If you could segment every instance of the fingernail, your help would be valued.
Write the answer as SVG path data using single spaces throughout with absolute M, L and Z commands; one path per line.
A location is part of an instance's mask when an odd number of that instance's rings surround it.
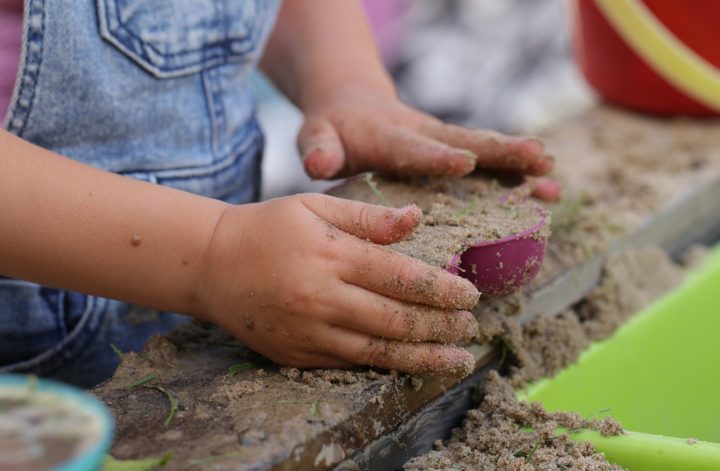
M 534 136 L 530 136 L 526 138 L 527 140 L 535 143 L 544 148 L 544 142 L 539 138 Z
M 315 153 L 322 153 L 324 152 L 324 148 L 320 145 L 313 145 L 305 150 L 302 155 L 302 158 L 305 159 L 309 156 Z
M 396 220 L 401 220 L 409 215 L 411 216 L 416 226 L 419 223 L 422 217 L 422 210 L 415 204 L 410 204 L 400 208 L 395 208 L 391 209 L 391 213 Z
M 556 193 L 558 198 L 559 198 L 562 193 L 562 185 L 560 185 L 560 182 L 556 182 L 555 180 L 549 180 L 546 184 L 549 192 L 550 190 L 552 193 Z
M 516 148 L 516 149 L 522 153 L 536 155 L 542 155 L 544 151 L 544 143 L 539 139 L 534 137 L 516 136 L 510 141 Z
M 477 333 L 478 328 L 478 324 L 476 318 L 471 312 L 467 311 L 461 311 L 460 313 L 463 317 L 465 321 L 465 330 L 463 333 L 462 341 L 468 341 L 475 337 Z
M 532 153 L 539 154 L 541 155 L 541 159 L 545 159 L 546 155 L 545 153 L 544 155 L 545 146 L 544 142 L 536 138 L 530 138 L 529 141 L 530 143 L 534 144 L 535 149 L 529 149 Z
M 533 196 L 548 201 L 555 201 L 561 198 L 562 188 L 560 183 L 554 180 L 544 178 L 536 179 L 533 190 Z
M 536 174 L 540 174 L 544 175 L 548 173 L 553 169 L 555 160 L 554 156 L 548 154 L 544 154 L 539 156 L 537 160 L 533 163 L 532 167 L 532 171 Z
M 452 349 L 451 358 L 448 359 L 450 363 L 448 373 L 449 376 L 461 378 L 466 377 L 473 373 L 475 365 L 475 360 L 472 354 L 467 350 L 460 348 Z
M 455 176 L 462 176 L 466 175 L 474 170 L 476 166 L 478 158 L 476 154 L 468 150 L 463 149 L 454 150 L 449 156 L 452 158 L 441 161 L 442 168 L 442 172 L 444 175 Z M 459 156 L 462 160 L 458 160 Z
M 309 159 L 304 156 L 303 165 L 305 169 L 307 175 L 312 179 L 322 179 L 324 176 L 322 171 L 322 167 L 317 161 L 317 159 Z
M 459 289 L 459 295 L 457 301 L 460 308 L 469 309 L 475 306 L 478 302 L 481 296 L 481 294 L 473 283 L 464 278 L 456 277 L 456 282 Z
M 551 179 L 546 179 L 548 180 L 543 180 L 542 185 L 549 191 L 555 192 L 559 192 L 563 189 L 562 188 L 559 182 Z
M 456 153 L 474 162 L 476 162 L 478 158 L 477 154 L 469 150 L 463 149 L 459 151 Z

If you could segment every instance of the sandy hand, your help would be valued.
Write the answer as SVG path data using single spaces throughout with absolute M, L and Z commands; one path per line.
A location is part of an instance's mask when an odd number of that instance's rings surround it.
M 358 87 L 347 87 L 315 101 L 312 106 L 305 109 L 305 122 L 298 137 L 298 143 L 307 174 L 313 178 L 327 179 L 347 176 L 370 170 L 399 175 L 463 176 L 478 168 L 508 171 L 534 177 L 546 175 L 553 169 L 553 158 L 545 154 L 542 142 L 532 138 L 509 136 L 486 130 L 474 130 L 441 122 L 435 118 L 406 106 L 394 97 L 380 96 Z M 559 185 L 546 179 L 537 179 L 534 184 L 536 196 L 546 199 L 558 199 L 560 191 Z
M 468 281 L 378 245 L 396 242 L 411 234 L 422 216 L 416 206 L 395 209 L 339 199 L 323 195 L 307 194 L 243 206 L 229 206 L 221 218 L 210 242 L 199 278 L 198 296 L 204 317 L 223 326 L 253 349 L 282 364 L 301 367 L 347 367 L 358 363 L 409 372 L 462 376 L 472 371 L 473 359 L 467 351 L 449 344 L 473 338 L 477 327 L 474 316 L 466 310 L 477 304 L 479 293 Z

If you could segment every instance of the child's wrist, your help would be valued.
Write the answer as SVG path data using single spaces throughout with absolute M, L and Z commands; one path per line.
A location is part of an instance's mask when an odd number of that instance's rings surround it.
M 183 259 L 182 263 L 192 270 L 191 281 L 185 303 L 186 307 L 185 312 L 190 314 L 197 318 L 211 321 L 210 297 L 207 292 L 212 289 L 207 285 L 211 284 L 211 278 L 217 267 L 211 266 L 214 262 L 211 254 L 215 251 L 215 247 L 222 239 L 221 233 L 224 219 L 227 219 L 226 214 L 233 205 L 217 200 L 212 200 L 213 207 L 206 209 L 203 220 L 203 226 L 196 250 L 196 254 L 193 262 L 189 257 Z

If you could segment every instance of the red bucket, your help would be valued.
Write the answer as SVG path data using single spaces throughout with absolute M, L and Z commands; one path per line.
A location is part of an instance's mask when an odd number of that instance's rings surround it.
M 630 44 L 615 20 L 594 0 L 572 0 L 573 14 L 573 48 L 581 69 L 587 80 L 606 101 L 637 110 L 663 115 L 720 116 L 720 109 L 717 104 L 702 97 L 680 83 L 690 74 L 676 67 L 674 73 L 666 74 L 635 45 Z M 646 12 L 657 20 L 657 25 L 683 44 L 705 64 L 711 75 L 714 68 L 720 78 L 720 39 L 720 0 L 636 0 L 639 7 L 646 7 Z M 673 80 L 673 75 L 681 80 Z

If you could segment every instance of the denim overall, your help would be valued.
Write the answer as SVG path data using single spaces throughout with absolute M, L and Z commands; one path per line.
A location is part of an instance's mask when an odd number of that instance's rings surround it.
M 235 203 L 248 203 L 258 198 L 263 137 L 255 119 L 255 106 L 248 83 L 276 17 L 279 0 L 25 0 L 23 51 L 14 95 L 4 128 L 30 142 L 85 163 L 128 176 Z M 138 350 L 152 334 L 170 330 L 183 316 L 145 309 L 112 300 L 39 286 L 28 282 L 0 277 L 0 372 L 25 372 L 56 378 L 86 387 L 110 377 L 119 362 L 111 343 L 123 351 Z

